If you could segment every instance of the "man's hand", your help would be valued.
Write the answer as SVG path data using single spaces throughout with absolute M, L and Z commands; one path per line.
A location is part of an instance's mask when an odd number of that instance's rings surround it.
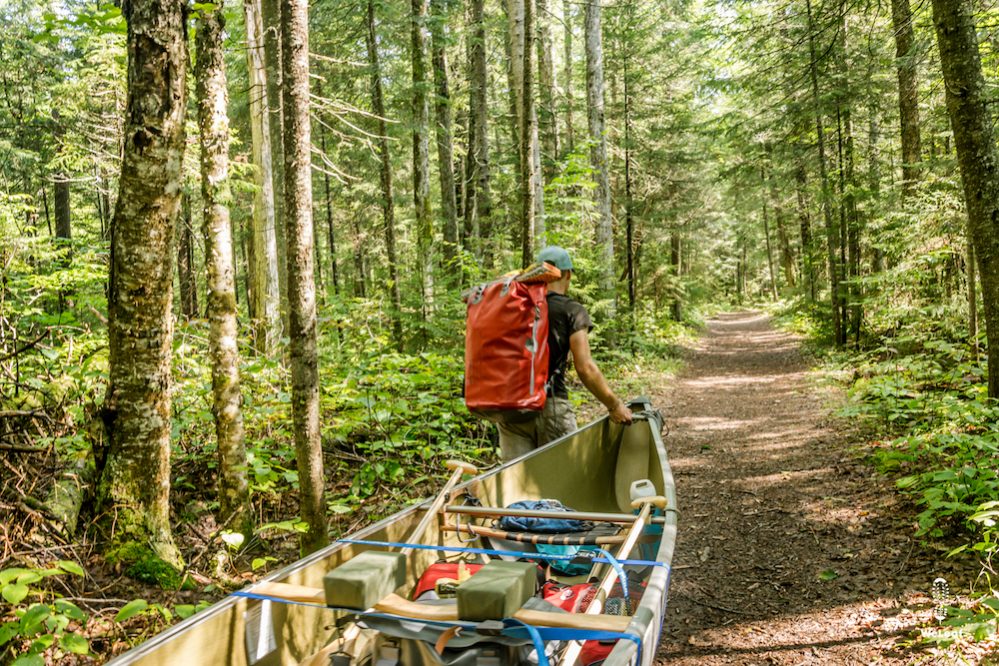
M 624 402 L 619 400 L 614 408 L 608 411 L 610 418 L 613 422 L 618 423 L 631 424 L 633 421 L 633 415 L 630 409 L 626 406 Z

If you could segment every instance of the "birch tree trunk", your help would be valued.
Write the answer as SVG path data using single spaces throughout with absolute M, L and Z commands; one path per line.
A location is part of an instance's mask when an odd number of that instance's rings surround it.
M 252 271 L 254 276 L 253 311 L 255 318 L 253 323 L 255 344 L 258 351 L 266 355 L 273 354 L 282 333 L 280 303 L 277 240 L 274 208 L 275 194 L 273 187 L 269 114 L 266 110 L 266 71 L 263 58 L 262 33 L 259 0 L 244 0 L 243 4 L 247 38 L 247 65 L 249 80 L 248 92 L 252 155 L 255 185 L 252 222 Z
M 573 58 L 572 9 L 572 0 L 563 0 L 564 48 L 564 80 L 563 84 L 564 92 L 565 122 L 565 138 L 564 145 L 566 154 L 574 152 L 573 107 L 572 68 Z
M 613 317 L 616 307 L 614 256 L 610 185 L 608 172 L 605 128 L 603 66 L 600 0 L 586 0 L 585 15 L 587 106 L 589 137 L 591 144 L 590 157 L 596 183 L 595 197 L 598 216 L 596 224 L 596 242 L 599 260 L 599 273 L 598 280 L 601 298 L 609 300 L 611 304 L 610 316 Z
M 196 38 L 196 88 L 201 145 L 201 174 L 207 282 L 207 312 L 210 323 L 209 347 L 212 369 L 213 412 L 218 446 L 220 516 L 231 528 L 249 538 L 252 530 L 241 405 L 236 297 L 234 273 L 232 228 L 229 211 L 231 197 L 228 178 L 229 148 L 228 99 L 224 63 L 223 37 L 224 21 L 221 7 L 213 10 L 201 10 Z
M 921 145 L 918 102 L 917 57 L 910 5 L 909 0 L 892 0 L 892 20 L 896 49 L 896 65 L 898 84 L 898 100 L 900 117 L 902 160 L 903 196 L 907 197 L 911 195 L 913 187 L 918 180 Z
M 288 274 L 289 330 L 291 365 L 293 424 L 299 480 L 301 518 L 309 527 L 301 537 L 302 554 L 315 551 L 329 543 L 323 498 L 324 478 L 319 417 L 319 391 L 317 345 L 316 297 L 313 270 L 313 250 L 311 140 L 309 108 L 309 71 L 308 0 L 281 0 L 282 20 L 282 50 L 286 239 Z
M 123 154 L 118 196 L 113 217 L 108 301 L 109 383 L 101 413 L 108 433 L 106 456 L 99 472 L 98 504 L 101 512 L 114 513 L 118 538 L 148 546 L 158 558 L 179 569 L 183 562 L 172 538 L 169 503 L 170 472 L 171 402 L 170 394 L 173 321 L 172 241 L 180 200 L 186 102 L 186 47 L 185 4 L 176 0 L 144 0 L 123 4 L 123 14 L 127 22 L 128 80 Z
M 555 169 L 559 155 L 559 139 L 556 118 L 556 100 L 553 49 L 549 0 L 536 0 L 537 49 L 540 104 L 538 118 L 541 153 L 541 173 L 545 181 L 550 181 L 555 174 Z
M 287 270 L 285 240 L 285 217 L 283 196 L 284 188 L 284 116 L 282 96 L 283 84 L 282 61 L 282 13 L 281 0 L 259 0 L 261 4 L 262 36 L 261 42 L 263 62 L 266 70 L 265 81 L 266 98 L 262 100 L 268 117 L 268 128 L 270 140 L 271 166 L 270 176 L 274 193 L 274 225 L 277 244 L 276 251 L 280 315 L 287 325 Z
M 431 8 L 431 37 L 432 63 L 435 92 L 436 139 L 442 210 L 444 220 L 443 237 L 443 257 L 446 268 L 445 275 L 455 275 L 458 239 L 456 191 L 453 164 L 453 138 L 450 94 L 447 68 L 448 14 L 445 0 L 430 0 Z
M 425 321 L 428 316 L 428 306 L 432 302 L 433 282 L 432 247 L 433 227 L 430 197 L 429 152 L 429 104 L 427 92 L 426 39 L 425 32 L 428 13 L 428 0 L 411 0 L 411 54 L 413 93 L 412 107 L 413 173 L 413 190 L 416 226 L 417 256 L 417 271 L 421 286 L 423 307 L 422 314 Z
M 398 261 L 396 252 L 392 172 L 382 87 L 381 82 L 381 74 L 377 42 L 374 0 L 367 0 L 367 21 L 366 44 L 371 81 L 372 108 L 377 120 L 378 150 L 380 161 L 380 181 L 382 192 L 382 209 L 389 277 L 389 290 L 391 305 L 390 315 L 392 326 L 393 341 L 397 350 L 402 352 L 403 344 L 403 335 L 401 319 L 401 290 L 399 282 Z
M 947 107 L 954 135 L 964 192 L 969 224 L 981 285 L 988 352 L 988 397 L 999 398 L 999 162 L 988 104 L 990 98 L 985 89 L 974 21 L 968 3 L 962 0 L 932 0 L 933 16 L 945 87 Z

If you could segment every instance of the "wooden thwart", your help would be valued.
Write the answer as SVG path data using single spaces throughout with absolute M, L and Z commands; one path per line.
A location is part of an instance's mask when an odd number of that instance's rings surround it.
M 625 632 L 632 618 L 628 616 L 597 614 L 578 614 L 522 609 L 513 614 L 513 618 L 536 626 Z M 373 606 L 376 611 L 388 614 L 397 615 L 410 619 L 446 622 L 458 621 L 457 609 L 456 605 L 441 605 L 421 604 L 404 598 L 394 593 L 387 596 Z M 325 605 L 325 595 L 322 589 L 299 585 L 274 582 L 263 582 L 251 588 L 249 592 L 260 595 L 290 601 Z
M 552 518 L 601 522 L 623 523 L 627 525 L 632 525 L 637 517 L 633 514 L 594 512 L 566 511 L 543 511 L 494 507 L 455 505 L 449 505 L 444 508 L 444 512 L 450 514 L 459 514 L 486 517 L 501 517 L 505 516 L 547 518 Z M 665 524 L 665 516 L 651 516 L 649 522 L 655 524 Z

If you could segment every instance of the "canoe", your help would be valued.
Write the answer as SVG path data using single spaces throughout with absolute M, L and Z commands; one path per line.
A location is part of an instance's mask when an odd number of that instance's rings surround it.
M 371 627 L 435 630 L 453 636 L 454 604 L 420 605 L 406 598 L 422 572 L 439 559 L 469 558 L 516 559 L 521 551 L 542 564 L 562 556 L 541 554 L 537 539 L 504 539 L 491 521 L 513 502 L 553 497 L 583 516 L 596 516 L 601 526 L 616 525 L 623 537 L 611 542 L 594 538 L 588 541 L 628 559 L 620 565 L 603 555 L 604 563 L 595 565 L 607 581 L 618 577 L 622 570 L 634 573 L 631 598 L 641 595 L 625 615 L 610 616 L 611 599 L 595 616 L 552 611 L 543 602 L 528 609 L 532 599 L 514 617 L 528 617 L 526 623 L 507 619 L 506 635 L 519 634 L 521 644 L 562 630 L 562 642 L 547 641 L 545 645 L 575 646 L 575 652 L 549 655 L 549 663 L 583 663 L 575 658 L 591 630 L 606 629 L 619 635 L 609 655 L 602 661 L 606 666 L 653 665 L 665 614 L 677 521 L 675 488 L 661 432 L 664 421 L 648 399 L 640 398 L 630 403 L 637 420 L 631 426 L 614 425 L 606 416 L 524 456 L 501 465 L 455 486 L 439 519 L 422 521 L 432 501 L 412 506 L 269 575 L 264 580 L 229 596 L 109 662 L 113 665 L 229 664 L 239 666 L 358 664 L 431 664 L 436 657 L 433 641 L 417 650 L 386 651 L 385 647 L 413 640 L 385 638 Z M 406 584 L 370 614 L 326 607 L 321 593 L 325 574 L 364 552 L 398 550 L 403 544 L 412 547 L 406 558 Z M 640 526 L 629 525 L 639 510 L 632 508 L 632 482 L 647 478 L 664 508 L 655 509 Z M 537 653 L 521 661 L 524 649 L 518 652 L 438 663 L 482 664 L 537 663 Z M 340 653 L 359 646 L 359 636 L 375 634 L 373 643 L 382 646 L 375 657 Z M 635 547 L 623 555 L 617 550 L 630 530 L 635 532 Z M 422 625 L 410 612 L 449 619 Z M 475 498 L 475 506 L 464 508 L 459 498 L 464 492 Z M 484 624 L 480 630 L 465 626 L 464 636 L 487 632 Z M 420 536 L 411 533 L 423 521 L 430 525 Z M 587 580 L 586 575 L 562 580 L 566 585 Z M 550 629 L 561 623 L 570 629 Z

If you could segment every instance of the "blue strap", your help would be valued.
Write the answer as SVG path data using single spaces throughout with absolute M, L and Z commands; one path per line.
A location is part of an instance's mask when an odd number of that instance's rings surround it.
M 518 637 L 515 632 L 519 629 L 525 630 L 532 642 L 537 656 L 538 666 L 550 666 L 546 654 L 546 647 L 538 628 L 516 619 L 510 618 L 503 621 L 505 628 L 502 633 L 509 636 Z
M 620 561 L 615 558 L 611 553 L 601 548 L 597 548 L 597 551 L 603 554 L 607 560 L 614 569 L 621 586 L 624 600 L 627 608 L 630 608 L 630 600 L 628 586 L 627 575 Z
M 634 643 L 637 649 L 637 663 L 641 664 L 642 652 L 642 641 L 640 637 L 632 633 L 601 630 L 533 626 L 543 641 L 606 641 L 628 640 Z M 515 637 L 521 637 L 516 633 L 517 627 L 511 626 L 502 633 Z M 504 622 L 520 623 L 516 620 L 504 620 Z
M 539 666 L 549 666 L 544 648 L 544 641 L 585 641 L 589 640 L 604 641 L 629 640 L 636 644 L 638 658 L 637 663 L 641 663 L 642 645 L 641 637 L 630 633 L 598 630 L 533 626 L 513 618 L 503 619 L 505 627 L 502 633 L 513 638 L 529 638 L 533 643 L 539 657 Z M 474 630 L 478 626 L 476 622 L 426 620 L 390 614 L 335 607 L 319 603 L 297 601 L 240 590 L 230 593 L 231 596 L 296 605 L 348 612 L 359 617 L 372 617 L 398 621 L 419 622 L 423 624 L 445 627 L 460 627 Z
M 352 539 L 340 539 L 337 543 L 389 547 L 401 547 L 419 550 L 442 551 L 448 552 L 508 556 L 519 558 L 541 559 L 566 561 L 574 559 L 575 555 L 555 554 L 476 548 L 441 546 L 398 542 Z M 668 564 L 652 560 L 626 560 L 615 560 L 618 565 L 641 566 L 652 566 L 670 568 Z M 593 558 L 594 562 L 604 563 L 614 565 L 613 558 L 599 557 Z

